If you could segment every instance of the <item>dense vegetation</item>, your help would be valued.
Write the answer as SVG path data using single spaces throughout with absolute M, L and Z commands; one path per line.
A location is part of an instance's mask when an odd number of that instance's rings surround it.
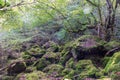
M 120 22 L 119 24 L 120 18 L 119 12 L 120 6 L 120 0 L 0 0 L 0 80 L 58 80 L 98 80 L 96 79 L 105 80 L 120 80 L 120 40 L 119 42 L 120 36 Z

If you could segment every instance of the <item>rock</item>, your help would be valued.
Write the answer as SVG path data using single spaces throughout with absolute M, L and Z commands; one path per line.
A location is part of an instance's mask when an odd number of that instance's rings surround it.
M 72 79 L 75 75 L 75 70 L 74 70 L 70 68 L 66 68 L 62 71 L 61 75 L 65 77 L 64 78 Z
M 114 71 L 112 70 L 116 71 L 120 71 L 120 63 L 119 65 L 120 61 L 120 52 L 118 52 L 114 53 L 114 54 L 109 60 L 105 68 L 105 71 L 107 72 Z
M 46 79 L 46 73 L 45 73 L 41 71 L 33 71 L 35 72 L 28 73 L 24 73 L 17 75 L 18 76 L 14 79 L 17 80 L 45 80 L 43 79 L 47 80 L 49 79 Z
M 63 48 L 61 58 L 61 63 L 63 64 L 67 63 L 65 62 L 68 61 L 72 56 L 75 60 L 79 60 L 84 59 L 87 55 L 89 58 L 89 55 L 95 55 L 104 56 L 106 52 L 106 50 L 104 48 L 105 41 L 102 40 L 97 37 L 92 36 L 88 35 L 83 35 L 85 36 L 82 36 L 75 40 L 67 43 L 65 45 Z
M 96 77 L 96 73 L 100 72 L 99 71 L 93 64 L 91 60 L 79 60 L 78 64 L 77 62 L 76 65 L 76 71 L 79 75 L 79 77 L 78 75 L 79 79 L 83 79 L 89 76 L 91 78 L 95 78 Z
M 47 53 L 43 55 L 43 59 L 44 58 L 52 63 L 55 63 L 59 61 L 60 57 L 60 53 L 48 52 Z
M 47 66 L 50 64 L 52 64 L 44 58 L 41 58 L 40 60 L 36 62 L 34 66 L 35 66 L 37 70 L 42 70 Z
M 25 59 L 30 59 L 31 57 L 40 58 L 47 52 L 45 50 L 40 48 L 41 47 L 35 46 L 34 46 L 28 50 L 24 52 L 22 52 L 22 57 Z
M 116 41 L 111 41 L 107 43 L 103 46 L 107 49 L 106 50 L 110 51 L 108 50 L 110 50 L 119 46 L 120 46 L 120 42 Z
M 19 53 L 14 51 L 10 53 L 8 53 L 8 59 L 16 59 L 20 57 L 22 55 Z
M 16 62 L 14 63 L 8 67 L 7 71 L 8 75 L 12 75 L 20 73 L 26 70 L 26 66 L 24 62 Z
M 106 66 L 105 67 L 105 73 L 109 73 L 112 74 L 108 76 L 110 76 L 114 79 L 116 80 L 120 79 L 120 75 L 116 74 L 119 72 L 120 72 L 120 52 L 118 52 L 114 53 L 114 54 L 109 60 Z
M 65 67 L 68 68 L 75 68 L 75 60 L 72 58 L 71 58 L 66 62 Z
M 25 73 L 29 73 L 35 71 L 36 69 L 36 67 L 31 66 L 33 67 L 30 66 L 26 68 Z
M 62 65 L 56 64 L 52 64 L 50 65 L 49 65 L 43 69 L 43 71 L 49 74 L 51 74 L 51 76 L 57 77 L 55 76 L 60 76 L 61 73 L 64 68 Z
M 108 56 L 104 57 L 102 60 L 102 64 L 104 68 L 105 67 L 110 59 L 112 58 L 110 57 L 106 57 Z
M 59 45 L 56 43 L 52 41 L 49 41 L 47 42 L 42 46 L 43 48 L 49 50 L 47 51 L 58 52 L 59 50 Z
M 106 53 L 107 56 L 112 56 L 114 53 L 120 51 L 120 42 L 114 40 L 114 41 L 111 41 L 105 44 L 104 47 L 106 50 L 109 51 L 113 49 L 115 49 L 115 50 L 111 51 L 112 52 Z M 115 48 L 116 48 L 116 49 Z
M 0 78 L 0 80 L 14 80 L 14 77 L 12 76 L 2 76 L 2 78 Z
M 103 78 L 101 79 L 96 79 L 99 80 L 112 80 L 112 78 Z

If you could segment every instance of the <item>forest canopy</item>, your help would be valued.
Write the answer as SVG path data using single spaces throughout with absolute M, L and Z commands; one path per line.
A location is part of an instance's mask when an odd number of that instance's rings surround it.
M 24 31 L 28 29 L 32 29 L 36 27 L 40 27 L 43 28 L 49 24 L 54 24 L 59 25 L 63 28 L 58 33 L 54 33 L 58 36 L 58 39 L 62 39 L 66 37 L 64 36 L 69 35 L 66 33 L 74 33 L 83 34 L 83 31 L 85 31 L 91 28 L 94 29 L 92 28 L 96 29 L 95 34 L 99 34 L 97 35 L 108 41 L 110 40 L 112 36 L 117 35 L 118 35 L 117 32 L 119 32 L 119 29 L 116 30 L 116 27 L 119 27 L 119 5 L 120 1 L 118 0 L 0 0 L 0 30 L 10 32 L 15 30 L 16 31 L 20 31 L 20 30 Z M 89 34 L 88 30 L 85 34 Z

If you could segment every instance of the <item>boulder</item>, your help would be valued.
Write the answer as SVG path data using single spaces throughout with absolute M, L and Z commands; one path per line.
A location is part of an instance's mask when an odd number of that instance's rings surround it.
M 24 62 L 16 62 L 12 64 L 8 67 L 7 71 L 8 75 L 12 75 L 20 73 L 26 70 L 26 66 Z
M 98 37 L 87 35 L 83 35 L 85 36 L 82 36 L 75 40 L 67 43 L 65 45 L 63 48 L 61 55 L 61 63 L 63 64 L 67 63 L 65 62 L 67 61 L 72 57 L 76 60 L 78 61 L 79 60 L 83 59 L 87 56 L 91 55 L 95 55 L 104 56 L 107 51 L 105 50 L 104 45 L 106 42 L 105 41 L 98 38 Z

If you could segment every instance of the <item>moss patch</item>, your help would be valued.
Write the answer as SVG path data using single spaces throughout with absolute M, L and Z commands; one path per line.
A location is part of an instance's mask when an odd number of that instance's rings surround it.
M 111 58 L 108 62 L 105 68 L 105 72 L 109 74 L 109 76 L 112 76 L 110 77 L 115 78 L 119 76 L 119 74 L 116 74 L 120 72 L 120 52 L 116 52 Z
M 54 74 L 54 76 L 60 76 L 61 73 L 64 68 L 62 65 L 54 64 L 50 64 L 52 65 L 47 65 L 49 66 L 45 67 L 43 71 L 49 74 Z
M 37 62 L 35 63 L 36 69 L 39 70 L 43 70 L 44 68 L 45 67 L 51 63 L 44 58 L 42 58 Z

